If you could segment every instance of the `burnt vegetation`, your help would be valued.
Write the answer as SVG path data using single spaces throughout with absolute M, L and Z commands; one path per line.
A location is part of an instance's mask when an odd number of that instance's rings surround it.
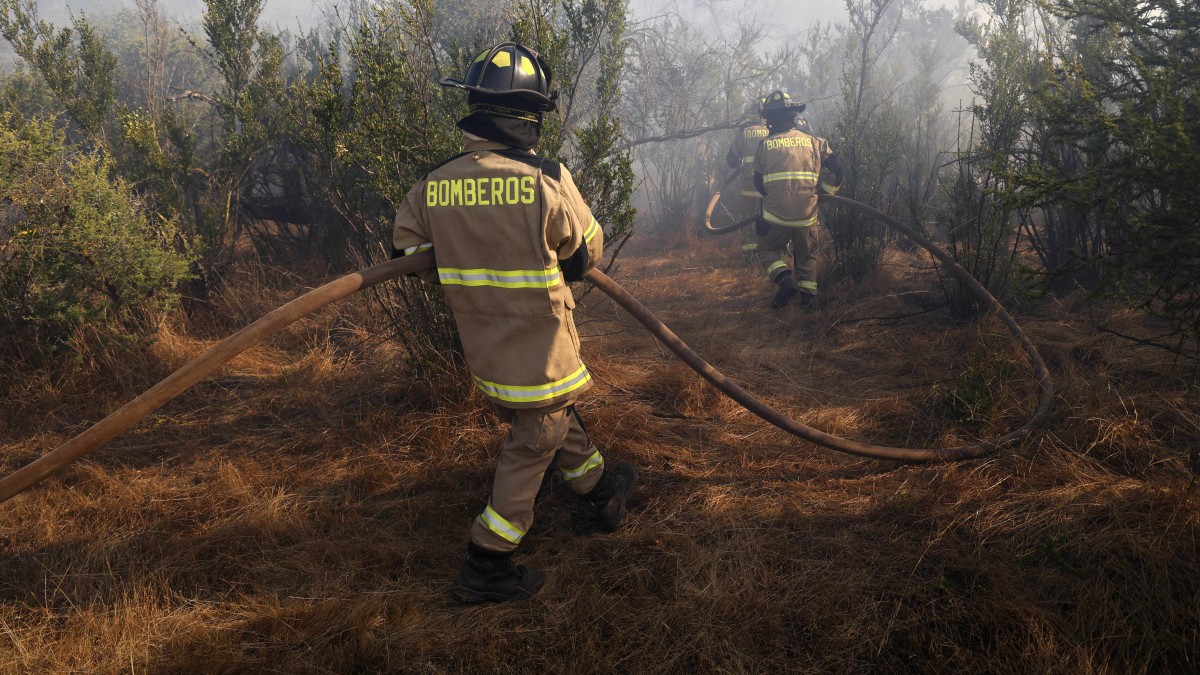
M 43 21 L 33 0 L 0 0 L 0 30 L 10 54 L 0 88 L 0 468 L 7 474 L 75 435 L 225 336 L 310 287 L 386 258 L 394 209 L 412 181 L 458 149 L 463 98 L 434 84 L 494 41 L 515 38 L 550 60 L 563 96 L 540 147 L 569 166 L 607 234 L 604 268 L 722 371 L 784 413 L 828 433 L 890 445 L 941 448 L 1004 433 L 1030 416 L 1037 383 L 1021 350 L 960 283 L 895 232 L 833 207 L 823 211 L 820 309 L 770 312 L 770 287 L 735 239 L 699 234 L 705 203 L 724 176 L 729 139 L 759 95 L 782 86 L 810 105 L 804 116 L 844 160 L 847 196 L 915 224 L 1011 308 L 1047 361 L 1059 389 L 1054 416 L 1034 438 L 979 462 L 911 466 L 837 455 L 768 427 L 677 363 L 611 301 L 577 287 L 583 355 L 598 385 L 580 401 L 595 441 L 610 457 L 634 461 L 644 478 L 624 530 L 605 536 L 586 533 L 570 491 L 557 478 L 546 483 L 523 555 L 550 573 L 546 589 L 525 604 L 461 609 L 446 594 L 505 430 L 471 387 L 439 289 L 409 279 L 388 284 L 309 317 L 242 355 L 82 462 L 0 506 L 0 672 L 306 672 L 1191 672 L 1200 669 L 1200 410 L 1194 390 L 1200 346 L 1200 8 L 1180 0 L 980 0 L 956 13 L 910 0 L 846 0 L 842 19 L 784 35 L 760 3 L 597 0 L 337 2 L 315 24 L 286 29 L 263 21 L 263 0 L 206 0 L 202 16 L 184 20 L 153 0 Z

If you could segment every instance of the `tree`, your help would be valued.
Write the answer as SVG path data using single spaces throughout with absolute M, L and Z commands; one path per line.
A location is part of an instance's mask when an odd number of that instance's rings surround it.
M 116 59 L 103 40 L 84 16 L 72 19 L 72 28 L 55 29 L 52 24 L 38 19 L 35 0 L 0 0 L 0 33 L 19 56 L 41 76 L 84 136 L 91 138 L 96 143 L 103 144 L 105 121 L 115 98 Z

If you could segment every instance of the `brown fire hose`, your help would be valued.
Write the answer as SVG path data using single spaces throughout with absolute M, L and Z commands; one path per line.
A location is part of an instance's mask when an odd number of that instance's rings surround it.
M 270 312 L 207 350 L 204 354 L 189 362 L 148 390 L 86 430 L 43 456 L 0 480 L 0 502 L 4 502 L 22 491 L 55 474 L 73 462 L 83 457 L 255 344 L 308 314 L 358 291 L 421 269 L 432 267 L 435 262 L 431 251 L 392 260 L 337 279 L 307 293 Z
M 708 203 L 705 213 L 704 227 L 710 234 L 722 234 L 735 231 L 754 223 L 758 215 L 753 215 L 745 219 L 726 226 L 714 227 L 711 222 L 712 214 L 723 192 L 736 179 L 742 175 L 744 169 L 740 167 L 733 172 L 720 184 Z
M 861 446 L 857 449 L 838 447 L 788 428 L 758 412 L 747 403 L 730 394 L 733 398 L 764 419 L 794 434 L 830 448 L 850 453 L 884 458 L 879 451 L 887 451 L 888 458 L 905 459 L 917 459 L 897 456 L 897 454 L 934 452 L 941 453 L 940 457 L 923 457 L 927 459 L 951 459 L 977 457 L 1025 437 L 1043 423 L 1050 414 L 1054 397 L 1054 386 L 1049 371 L 1036 348 L 1020 326 L 991 293 L 949 255 L 923 235 L 908 225 L 872 207 L 850 199 L 822 193 L 819 197 L 819 203 L 830 203 L 848 207 L 877 219 L 905 235 L 929 252 L 943 267 L 969 287 L 976 296 L 1004 322 L 1010 333 L 1021 345 L 1032 365 L 1039 383 L 1039 400 L 1035 412 L 1024 425 L 1010 433 L 992 440 L 964 446 L 939 450 L 913 450 L 872 446 Z M 731 225 L 717 228 L 711 227 L 711 214 L 721 195 L 720 190 L 725 188 L 741 173 L 740 168 L 725 180 L 710 200 L 705 216 L 705 230 L 713 234 L 726 234 L 750 225 L 757 220 L 757 214 Z M 821 433 L 805 427 L 806 433 Z M 712 379 L 697 369 L 707 379 Z
M 242 352 L 295 321 L 354 292 L 434 265 L 431 251 L 386 262 L 340 278 L 311 291 L 260 318 L 214 346 L 124 406 L 54 450 L 0 480 L 0 502 L 4 502 L 24 490 L 53 475 L 94 450 Z M 670 349 L 708 381 L 762 419 L 801 438 L 835 450 L 868 457 L 916 462 L 976 458 L 1026 437 L 1048 417 L 1054 386 L 1036 349 L 1016 323 L 982 286 L 944 254 L 938 258 L 966 276 L 965 281 L 998 313 L 1028 352 L 1037 372 L 1042 395 L 1037 412 L 1020 428 L 996 439 L 953 448 L 939 449 L 909 449 L 863 444 L 821 432 L 782 415 L 728 379 L 698 355 L 616 282 L 594 268 L 585 278 L 615 300 Z M 872 214 L 891 220 L 873 209 L 862 207 Z M 837 197 L 838 203 L 859 204 Z M 924 246 L 925 239 L 912 237 Z

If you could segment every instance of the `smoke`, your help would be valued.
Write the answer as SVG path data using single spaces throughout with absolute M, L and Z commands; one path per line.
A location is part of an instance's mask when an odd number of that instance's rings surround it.
M 324 9 L 333 4 L 328 0 L 265 0 L 263 18 L 264 24 L 292 28 L 298 26 L 309 27 L 322 21 Z M 56 24 L 62 24 L 68 21 L 72 13 L 83 13 L 96 16 L 126 10 L 135 10 L 136 6 L 133 0 L 38 0 L 37 6 L 40 17 Z M 199 20 L 204 10 L 204 3 L 199 0 L 158 0 L 159 9 L 163 13 L 185 23 Z

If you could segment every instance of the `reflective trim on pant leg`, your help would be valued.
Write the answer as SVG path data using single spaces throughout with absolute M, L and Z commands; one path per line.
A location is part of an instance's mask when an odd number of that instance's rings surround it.
M 787 263 L 781 260 L 778 260 L 767 267 L 766 272 L 767 277 L 773 280 L 774 275 L 782 269 L 788 269 Z
M 515 544 L 519 544 L 525 533 L 498 514 L 489 504 L 483 513 L 478 517 L 480 522 L 490 531 L 505 540 Z
M 757 243 L 748 243 L 742 245 L 742 251 L 755 251 L 757 248 Z
M 603 458 L 600 452 L 597 450 L 580 466 L 574 469 L 568 469 L 564 468 L 560 469 L 565 480 L 572 481 L 582 477 L 590 471 L 603 465 Z
M 809 292 L 815 295 L 818 287 L 816 281 L 801 280 L 798 284 L 800 288 Z

